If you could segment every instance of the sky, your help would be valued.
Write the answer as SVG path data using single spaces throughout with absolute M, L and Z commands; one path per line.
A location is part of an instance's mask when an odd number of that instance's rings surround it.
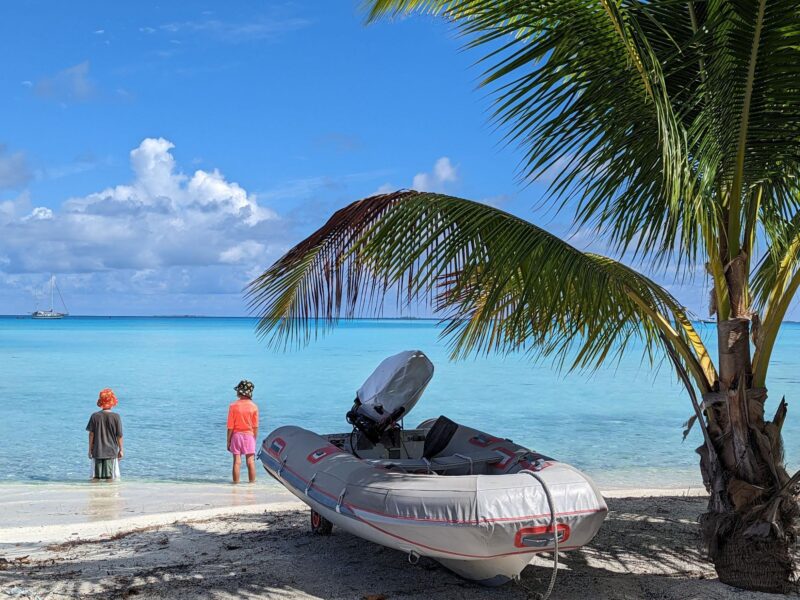
M 367 25 L 358 0 L 291 2 L 244 0 L 236 2 L 34 2 L 4 3 L 0 23 L 0 50 L 4 57 L 0 79 L 0 314 L 23 314 L 50 304 L 45 289 L 50 273 L 55 273 L 70 313 L 90 315 L 248 315 L 241 289 L 290 247 L 324 223 L 334 210 L 373 193 L 403 188 L 445 192 L 493 204 L 570 239 L 577 247 L 599 250 L 595 236 L 570 229 L 570 216 L 541 207 L 552 173 L 526 186 L 517 179 L 520 152 L 506 146 L 489 121 L 491 99 L 478 86 L 480 54 L 464 50 L 454 30 L 444 21 L 422 16 Z M 668 272 L 651 273 L 699 316 L 705 317 L 709 287 L 705 277 L 678 285 Z

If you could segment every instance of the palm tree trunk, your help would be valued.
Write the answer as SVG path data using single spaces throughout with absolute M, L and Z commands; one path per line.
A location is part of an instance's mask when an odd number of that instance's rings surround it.
M 795 587 L 795 520 L 800 513 L 796 502 L 785 486 L 790 479 L 784 467 L 781 431 L 787 405 L 782 401 L 774 418 L 767 422 L 764 418 L 764 403 L 767 397 L 767 389 L 752 387 L 749 335 L 750 320 L 745 318 L 734 318 L 718 322 L 719 358 L 719 389 L 703 396 L 708 431 L 714 447 L 712 451 L 705 445 L 698 449 L 704 481 L 710 494 L 708 510 L 700 519 L 703 537 L 721 581 L 737 587 L 768 592 L 785 593 Z

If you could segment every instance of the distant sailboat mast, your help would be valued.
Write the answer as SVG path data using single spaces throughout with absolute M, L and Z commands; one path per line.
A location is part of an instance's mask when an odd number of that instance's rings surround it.
M 60 290 L 57 285 L 55 276 L 51 274 L 50 281 L 50 306 L 49 310 L 37 310 L 30 315 L 36 319 L 60 319 L 68 315 L 67 308 Z M 57 289 L 59 297 L 64 308 L 65 312 L 62 313 L 54 310 L 54 293 Z

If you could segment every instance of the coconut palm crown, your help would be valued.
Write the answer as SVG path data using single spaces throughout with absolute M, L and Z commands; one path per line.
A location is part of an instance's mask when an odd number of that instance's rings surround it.
M 612 257 L 584 252 L 531 223 L 493 207 L 452 196 L 406 190 L 365 198 L 344 208 L 251 283 L 247 296 L 260 319 L 259 330 L 280 342 L 304 342 L 339 319 L 378 306 L 388 291 L 397 292 L 405 302 L 431 297 L 457 357 L 473 352 L 522 350 L 553 358 L 563 367 L 597 367 L 637 344 L 652 359 L 669 352 L 693 395 L 705 443 L 698 450 L 710 501 L 700 526 L 721 580 L 741 587 L 782 592 L 793 586 L 797 477 L 790 477 L 784 468 L 781 431 L 788 405 L 781 401 L 773 418 L 764 419 L 768 368 L 779 329 L 800 283 L 800 4 L 786 0 L 539 0 L 371 0 L 367 6 L 372 19 L 418 11 L 436 14 L 452 21 L 468 47 L 482 49 L 483 83 L 494 92 L 494 121 L 522 154 L 520 177 L 528 181 L 557 166 L 559 173 L 547 198 L 563 210 L 574 210 L 575 226 L 592 228 L 610 246 Z M 654 281 L 619 261 L 621 257 L 690 274 L 705 269 L 713 285 L 711 308 L 716 317 L 719 348 L 714 360 L 679 302 Z

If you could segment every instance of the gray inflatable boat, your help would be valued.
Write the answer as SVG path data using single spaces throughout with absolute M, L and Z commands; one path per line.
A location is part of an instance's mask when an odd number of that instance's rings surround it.
M 518 576 L 536 553 L 569 550 L 585 545 L 596 535 L 608 511 L 605 501 L 593 482 L 577 469 L 504 439 L 456 423 L 443 416 L 423 422 L 415 429 L 403 429 L 397 424 L 415 405 L 433 374 L 433 366 L 421 351 L 408 351 L 386 359 L 359 390 L 353 408 L 346 417 L 353 426 L 352 433 L 321 435 L 292 425 L 275 429 L 264 441 L 258 456 L 268 473 L 311 508 L 311 527 L 317 533 L 328 534 L 334 525 L 362 538 L 407 553 L 412 563 L 421 556 L 431 557 L 463 577 L 487 585 L 500 585 Z

